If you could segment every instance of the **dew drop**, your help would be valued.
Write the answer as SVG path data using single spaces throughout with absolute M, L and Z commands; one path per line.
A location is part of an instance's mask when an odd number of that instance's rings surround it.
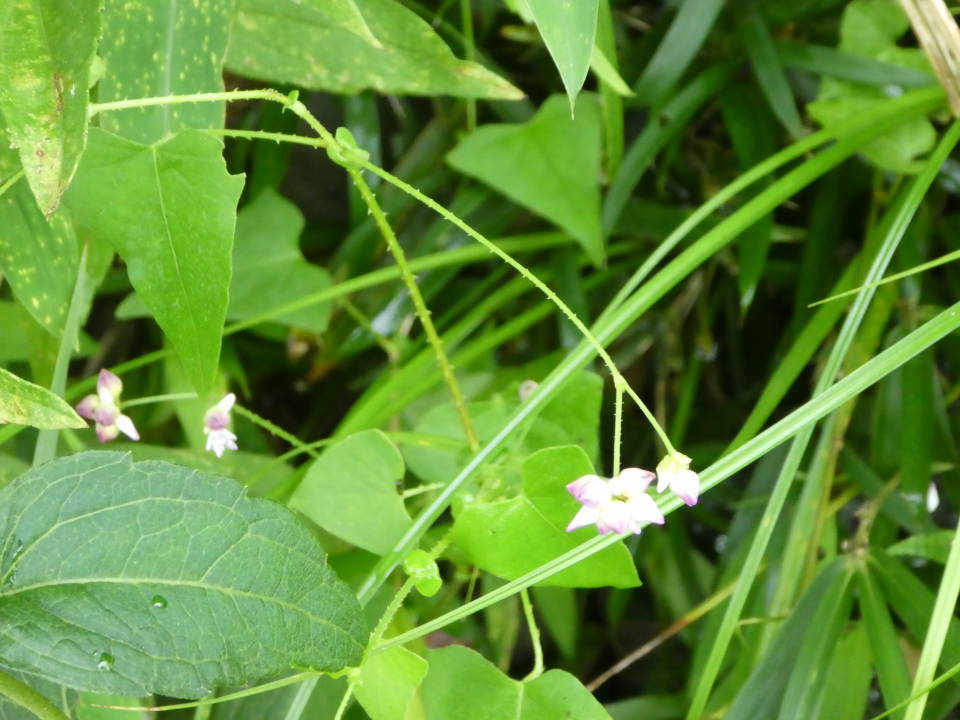
M 107 671 L 112 670 L 114 662 L 114 657 L 108 653 L 104 652 L 99 654 L 99 660 L 97 664 L 97 668 L 102 671 Z
M 166 609 L 168 605 L 167 600 L 163 597 L 159 595 L 155 595 L 152 599 L 152 607 L 156 609 Z

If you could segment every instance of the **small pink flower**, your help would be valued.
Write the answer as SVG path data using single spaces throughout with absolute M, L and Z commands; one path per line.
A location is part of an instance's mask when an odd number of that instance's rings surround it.
M 95 422 L 96 434 L 101 443 L 105 443 L 115 439 L 121 432 L 133 440 L 138 441 L 140 437 L 131 419 L 120 412 L 120 398 L 123 386 L 119 377 L 105 369 L 101 369 L 98 378 L 96 394 L 87 395 L 76 407 L 78 414 L 87 419 Z
M 214 452 L 219 459 L 226 449 L 237 451 L 236 435 L 229 430 L 230 420 L 230 411 L 236 400 L 235 394 L 230 393 L 225 396 L 215 405 L 208 410 L 204 418 L 204 432 L 207 436 L 206 450 Z
M 658 480 L 657 491 L 663 493 L 668 487 L 690 507 L 698 502 L 700 488 L 699 475 L 688 468 L 692 459 L 679 453 L 667 454 L 661 461 L 656 468 Z
M 594 475 L 583 476 L 567 485 L 567 490 L 582 506 L 566 528 L 568 532 L 595 524 L 600 534 L 632 532 L 640 534 L 643 524 L 664 524 L 664 517 L 656 503 L 647 491 L 655 476 L 652 472 L 636 468 L 625 468 L 620 474 L 610 480 Z

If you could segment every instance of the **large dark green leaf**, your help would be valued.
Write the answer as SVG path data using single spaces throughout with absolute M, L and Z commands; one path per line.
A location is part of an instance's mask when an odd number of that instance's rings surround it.
M 190 381 L 201 395 L 212 385 L 217 371 L 223 325 L 227 307 L 236 206 L 243 184 L 243 178 L 226 173 L 220 141 L 200 131 L 185 130 L 156 145 L 143 145 L 95 128 L 90 135 L 90 142 L 74 186 L 65 200 L 79 224 L 90 233 L 109 242 L 126 262 L 130 281 L 176 349 Z
M 497 124 L 481 127 L 463 140 L 447 157 L 449 163 L 459 171 L 483 181 L 516 202 L 559 226 L 577 240 L 595 263 L 601 262 L 604 255 L 600 218 L 600 173 L 602 154 L 602 120 L 595 96 L 584 94 L 577 100 L 575 117 L 571 117 L 570 109 L 565 98 L 556 95 L 547 100 L 535 116 L 526 124 Z
M 104 33 L 99 52 L 106 64 L 106 70 L 97 87 L 99 102 L 132 98 L 223 91 L 222 68 L 228 40 L 234 0 L 204 0 L 200 2 L 169 0 L 165 2 L 106 0 L 104 8 Z M 224 103 L 203 102 L 155 106 L 107 113 L 101 117 L 100 126 L 104 129 L 140 142 L 154 142 L 182 128 L 207 128 L 224 127 Z
M 343 13 L 339 3 L 328 4 L 328 0 L 239 0 L 226 66 L 232 72 L 270 82 L 295 84 L 310 89 L 352 93 L 368 88 L 387 93 L 422 95 L 445 95 L 499 99 L 519 99 L 523 94 L 509 83 L 476 63 L 458 60 L 427 23 L 395 0 L 354 0 L 375 39 L 361 32 Z
M 11 140 L 18 147 L 27 179 L 42 211 L 48 215 L 56 208 L 76 169 L 86 139 L 88 92 L 90 69 L 100 29 L 100 0 L 8 0 L 0 5 L 0 107 L 5 117 Z
M 86 690 L 131 695 L 155 692 L 180 697 L 202 697 L 218 686 L 246 684 L 299 666 L 335 671 L 359 663 L 366 638 L 358 604 L 347 587 L 329 569 L 318 543 L 284 507 L 247 496 L 237 482 L 158 461 L 133 464 L 126 453 L 88 452 L 51 462 L 23 475 L 0 492 L 0 616 L 0 664 Z

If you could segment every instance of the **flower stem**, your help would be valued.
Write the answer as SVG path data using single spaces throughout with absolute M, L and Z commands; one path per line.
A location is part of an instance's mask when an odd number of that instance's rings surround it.
M 0 672 L 0 694 L 10 700 L 14 704 L 27 710 L 41 720 L 67 720 L 67 716 L 42 695 L 31 687 L 11 676 Z
M 303 442 L 293 435 L 249 409 L 236 403 L 233 407 L 233 411 L 257 425 L 265 429 L 270 433 L 288 443 L 292 446 L 315 457 L 320 457 L 314 448 Z
M 409 293 L 418 317 L 433 351 L 442 375 L 451 395 L 465 433 L 470 451 L 475 453 L 479 446 L 479 442 L 463 396 L 440 337 L 433 323 L 431 316 L 408 263 L 404 252 L 396 236 L 376 198 L 366 181 L 358 170 L 347 168 L 350 176 L 361 195 L 397 263 L 403 281 Z
M 0 185 L 0 196 L 1 196 L 17 183 L 24 175 L 25 171 L 21 168 L 20 170 L 1 184 Z
M 528 590 L 526 588 L 520 591 L 521 602 L 525 618 L 527 623 L 534 655 L 534 664 L 532 669 L 528 675 L 524 677 L 523 682 L 534 680 L 542 674 L 544 669 L 544 661 L 539 628 L 536 621 Z
M 122 402 L 124 408 L 158 403 L 163 402 L 195 399 L 199 396 L 194 392 L 184 392 L 180 393 L 172 393 L 141 397 Z

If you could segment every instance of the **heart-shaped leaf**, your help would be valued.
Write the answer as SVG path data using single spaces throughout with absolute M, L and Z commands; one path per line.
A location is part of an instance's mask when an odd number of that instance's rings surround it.
M 561 670 L 551 670 L 529 681 L 514 681 L 475 651 L 458 645 L 447 647 L 427 652 L 429 671 L 421 687 L 427 720 L 447 720 L 452 717 L 461 720 L 486 720 L 496 718 L 516 718 L 522 720 L 556 720 L 560 718 L 575 718 L 579 720 L 609 720 L 610 716 L 603 707 L 575 677 Z
M 592 463 L 578 446 L 543 449 L 530 456 L 524 464 L 522 493 L 514 498 L 491 502 L 478 502 L 467 505 L 457 516 L 453 532 L 454 541 L 478 567 L 509 580 L 515 579 L 572 549 L 597 531 L 587 527 L 569 534 L 564 529 L 580 507 L 564 487 L 580 476 L 593 473 Z M 636 570 L 627 548 L 620 543 L 604 549 L 585 560 L 549 578 L 544 584 L 571 587 L 594 587 L 603 586 L 630 587 L 640 585 Z
M 600 172 L 602 156 L 602 129 L 600 112 L 595 95 L 583 94 L 578 98 L 574 118 L 564 96 L 554 96 L 547 100 L 534 117 L 526 124 L 496 124 L 483 126 L 465 138 L 446 158 L 456 170 L 478 179 L 565 230 L 577 240 L 595 263 L 603 262 L 604 253 L 600 217 Z
M 395 445 L 379 430 L 368 430 L 349 437 L 327 449 L 312 465 L 290 500 L 288 505 L 304 514 L 325 530 L 358 546 L 379 554 L 388 553 L 412 523 L 395 485 L 404 475 L 403 459 Z
M 155 145 L 143 145 L 94 128 L 75 183 L 65 200 L 78 224 L 89 233 L 110 243 L 126 263 L 131 283 L 175 347 L 190 381 L 201 395 L 211 387 L 217 373 L 223 325 L 226 313 L 237 202 L 243 185 L 242 177 L 227 174 L 219 141 L 206 133 L 187 129 Z
M 0 645 L 0 665 L 54 680 L 77 689 L 137 696 L 155 693 L 188 698 L 202 697 L 218 687 L 244 685 L 300 666 L 335 671 L 360 663 L 366 637 L 359 606 L 348 587 L 332 573 L 316 540 L 285 508 L 265 500 L 248 498 L 237 482 L 155 460 L 134 464 L 126 453 L 87 452 L 50 462 L 26 473 L 0 492 Z
M 233 275 L 227 316 L 229 320 L 244 320 L 283 306 L 309 294 L 318 292 L 332 285 L 327 270 L 307 262 L 300 250 L 299 238 L 304 226 L 304 218 L 298 208 L 272 189 L 266 188 L 238 214 L 233 261 Z M 273 321 L 318 332 L 325 331 L 328 322 L 331 304 L 326 302 L 277 316 Z

